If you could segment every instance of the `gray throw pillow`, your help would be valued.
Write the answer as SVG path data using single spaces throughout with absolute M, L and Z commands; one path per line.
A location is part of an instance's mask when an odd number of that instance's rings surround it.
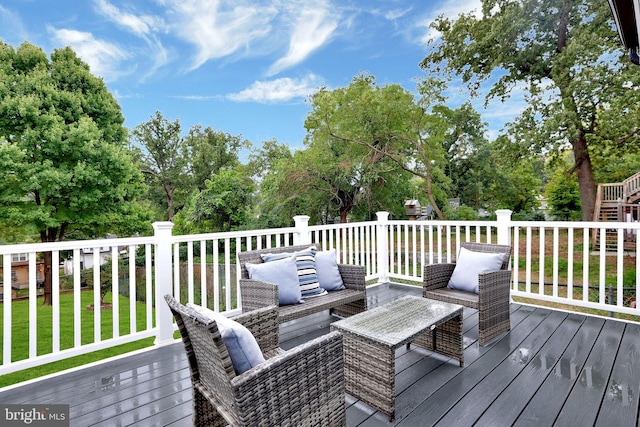
M 215 321 L 222 338 L 226 346 L 236 374 L 241 374 L 265 361 L 265 359 L 255 338 L 249 330 L 243 325 L 221 314 L 202 306 L 191 304 L 187 304 L 187 306 L 198 312 L 204 317 Z
M 317 275 L 320 286 L 328 291 L 332 291 L 345 289 L 343 281 L 338 268 L 336 250 L 334 249 L 324 251 L 315 252 L 316 267 Z
M 246 266 L 250 279 L 274 283 L 278 285 L 278 293 L 279 305 L 286 305 L 295 304 L 303 302 L 298 277 L 297 265 L 295 256 L 289 256 L 288 258 L 257 264 L 253 264 L 247 263 Z
M 448 288 L 466 291 L 478 294 L 478 275 L 484 272 L 500 270 L 505 254 L 501 253 L 486 253 L 470 251 L 463 247 L 460 250 L 453 273 L 448 283 Z

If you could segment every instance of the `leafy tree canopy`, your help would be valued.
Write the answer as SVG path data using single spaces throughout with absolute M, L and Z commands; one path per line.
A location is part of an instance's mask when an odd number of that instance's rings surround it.
M 622 153 L 631 145 L 639 145 L 638 131 L 640 120 L 638 81 L 640 69 L 629 66 L 623 56 L 607 2 L 591 0 L 553 0 L 541 2 L 537 0 L 482 0 L 482 17 L 476 17 L 473 13 L 463 14 L 456 19 L 440 18 L 432 25 L 439 35 L 430 42 L 430 51 L 421 64 L 429 72 L 458 74 L 467 85 L 473 95 L 477 94 L 481 84 L 487 81 L 493 83 L 486 99 L 496 98 L 504 100 L 515 90 L 527 90 L 528 107 L 511 126 L 513 149 L 525 152 L 552 153 L 570 145 L 574 155 L 572 171 L 576 173 L 579 184 L 583 220 L 592 220 L 595 203 L 595 183 L 591 152 L 597 147 L 608 147 L 613 155 Z
M 192 127 L 186 136 L 182 136 L 180 120 L 169 121 L 157 110 L 155 114 L 146 122 L 135 127 L 132 132 L 133 141 L 140 149 L 141 160 L 144 166 L 143 173 L 147 176 L 150 187 L 149 197 L 156 206 L 161 206 L 165 213 L 164 218 L 172 221 L 175 213 L 181 210 L 195 190 L 199 191 L 204 190 L 206 181 L 222 169 L 228 167 L 233 167 L 239 163 L 238 154 L 241 148 L 250 146 L 250 143 L 239 136 L 235 136 L 215 130 L 209 127 L 204 129 L 198 125 Z
M 174 206 L 177 201 L 184 203 L 185 191 L 187 187 L 188 155 L 181 133 L 181 127 L 178 119 L 172 122 L 164 118 L 160 112 L 156 111 L 155 115 L 148 121 L 137 126 L 131 131 L 135 143 L 142 147 L 141 156 L 143 167 L 142 171 L 147 177 L 150 189 L 150 197 L 153 202 L 164 207 L 167 218 L 170 222 L 178 209 Z
M 151 228 L 147 211 L 136 201 L 146 190 L 139 169 L 125 143 L 126 133 L 119 105 L 107 90 L 102 80 L 92 75 L 87 65 L 80 60 L 70 48 L 56 49 L 49 60 L 42 50 L 25 41 L 17 50 L 0 41 L 0 171 L 0 219 L 8 227 L 37 230 L 42 242 L 62 241 L 66 236 L 81 238 L 104 237 L 108 232 L 128 235 Z M 44 305 L 51 305 L 52 267 L 51 252 L 45 252 L 45 266 Z
M 565 151 L 565 155 L 561 156 L 556 160 L 547 164 L 549 179 L 545 187 L 545 195 L 551 215 L 557 220 L 578 220 L 580 217 L 580 201 L 578 183 L 576 177 L 569 173 L 570 158 Z
M 325 146 L 322 150 L 325 154 L 344 153 L 344 160 L 336 165 L 351 176 L 343 176 L 343 184 L 359 182 L 360 189 L 351 193 L 354 197 L 363 188 L 371 188 L 373 183 L 381 184 L 391 174 L 405 173 L 418 176 L 426 181 L 426 195 L 440 217 L 436 196 L 438 189 L 447 186 L 447 177 L 443 174 L 444 151 L 443 146 L 444 134 L 448 126 L 440 116 L 431 112 L 432 106 L 442 102 L 441 91 L 443 86 L 437 81 L 426 79 L 418 83 L 420 98 L 416 100 L 410 92 L 397 85 L 378 86 L 373 76 L 364 74 L 355 77 L 349 86 L 331 91 L 321 90 L 311 98 L 312 109 L 305 122 L 308 145 L 315 144 Z M 331 176 L 339 176 L 335 171 L 331 171 Z M 348 205 L 342 201 L 342 206 Z
M 58 49 L 52 53 L 50 61 L 41 49 L 25 41 L 17 50 L 0 41 L 0 170 L 0 217 L 5 224 L 20 227 L 27 225 L 34 226 L 43 242 L 61 240 L 70 233 L 83 238 L 103 237 L 107 232 L 127 234 L 149 227 L 149 219 L 136 201 L 137 197 L 146 191 L 139 171 L 125 145 L 126 130 L 122 125 L 124 120 L 119 106 L 102 81 L 91 74 L 88 66 L 80 60 L 70 48 Z
M 224 168 L 205 181 L 205 188 L 201 191 L 195 191 L 185 208 L 176 215 L 176 224 L 182 232 L 196 233 L 233 231 L 246 224 L 251 211 L 254 188 L 253 182 L 248 175 L 245 167 L 240 165 L 235 168 Z

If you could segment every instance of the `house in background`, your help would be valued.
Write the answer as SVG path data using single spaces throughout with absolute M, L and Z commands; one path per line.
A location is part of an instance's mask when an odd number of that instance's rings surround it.
M 84 270 L 93 268 L 96 264 L 101 265 L 105 264 L 111 257 L 111 246 L 104 246 L 99 249 L 99 255 L 98 260 L 94 260 L 94 248 L 85 248 L 80 250 L 80 269 Z M 118 248 L 119 253 L 123 254 L 127 253 L 127 248 L 123 246 Z M 116 234 L 108 234 L 106 239 L 112 239 L 117 238 Z M 65 274 L 67 274 L 67 268 L 65 263 Z
M 80 250 L 80 269 L 84 270 L 93 268 L 95 264 L 102 265 L 107 262 L 107 260 L 111 258 L 111 252 L 109 247 L 101 247 L 99 251 L 99 255 L 98 260 L 94 260 L 94 252 L 93 248 L 84 248 Z M 65 271 L 66 274 L 66 268 Z
M 28 254 L 25 253 L 12 254 L 11 271 L 11 294 L 13 299 L 15 297 L 18 289 L 26 289 L 29 285 L 29 269 Z M 36 262 L 36 282 L 38 287 L 42 287 L 44 283 L 44 263 L 41 259 Z M 2 300 L 4 295 L 4 282 L 0 282 L 0 300 Z M 0 277 L 4 278 L 4 266 L 0 264 Z

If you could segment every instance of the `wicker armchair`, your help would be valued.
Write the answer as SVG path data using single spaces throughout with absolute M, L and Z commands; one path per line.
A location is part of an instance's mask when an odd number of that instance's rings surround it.
M 279 319 L 281 323 L 326 310 L 339 316 L 346 317 L 365 311 L 367 306 L 365 275 L 365 270 L 363 266 L 338 264 L 338 268 L 346 290 L 333 291 L 326 295 L 311 298 L 306 300 L 304 304 L 295 304 L 278 307 Z M 278 284 L 249 279 L 249 275 L 246 267 L 246 263 L 262 263 L 261 254 L 272 253 L 294 252 L 308 248 L 310 245 L 292 246 L 240 252 L 237 254 L 241 277 L 239 283 L 243 312 L 248 312 L 261 307 L 273 305 L 278 306 Z
M 466 242 L 461 245 L 468 250 L 478 252 L 502 253 L 506 254 L 500 270 L 483 273 L 479 274 L 479 281 L 478 294 L 448 288 L 447 285 L 453 273 L 455 267 L 453 263 L 433 264 L 424 266 L 423 283 L 423 297 L 467 306 L 478 310 L 479 318 L 479 345 L 484 345 L 501 333 L 510 331 L 510 313 L 509 309 L 510 299 L 511 271 L 509 267 L 512 248 L 507 245 L 501 245 Z
M 278 326 L 277 311 L 275 307 L 262 308 L 233 318 L 254 333 L 266 361 L 239 375 L 235 373 L 232 363 L 215 321 L 203 317 L 194 310 L 179 303 L 169 295 L 164 297 L 175 319 L 185 347 L 191 373 L 193 396 L 193 426 L 342 426 L 346 425 L 342 335 L 333 332 L 286 351 L 278 348 Z

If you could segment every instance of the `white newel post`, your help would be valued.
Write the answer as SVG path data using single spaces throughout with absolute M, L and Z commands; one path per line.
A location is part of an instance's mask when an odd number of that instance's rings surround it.
M 172 315 L 164 299 L 165 294 L 173 295 L 173 287 L 172 280 L 173 276 L 172 267 L 172 229 L 174 225 L 172 222 L 154 222 L 153 225 L 156 239 L 155 250 L 155 260 L 154 264 L 155 272 L 155 281 L 156 323 L 158 327 L 158 331 L 154 345 L 162 345 L 173 343 L 173 330 Z
M 295 231 L 293 236 L 293 240 L 294 245 L 300 245 L 311 244 L 311 237 L 309 229 L 309 221 L 310 217 L 305 215 L 298 215 L 293 217 L 295 224 Z
M 385 283 L 389 282 L 389 261 L 388 230 L 389 212 L 381 211 L 376 213 L 377 217 L 377 230 L 376 234 L 377 238 L 377 261 L 378 283 Z
M 512 211 L 507 209 L 502 210 L 496 210 L 497 222 L 497 243 L 505 245 L 511 245 L 511 217 Z

